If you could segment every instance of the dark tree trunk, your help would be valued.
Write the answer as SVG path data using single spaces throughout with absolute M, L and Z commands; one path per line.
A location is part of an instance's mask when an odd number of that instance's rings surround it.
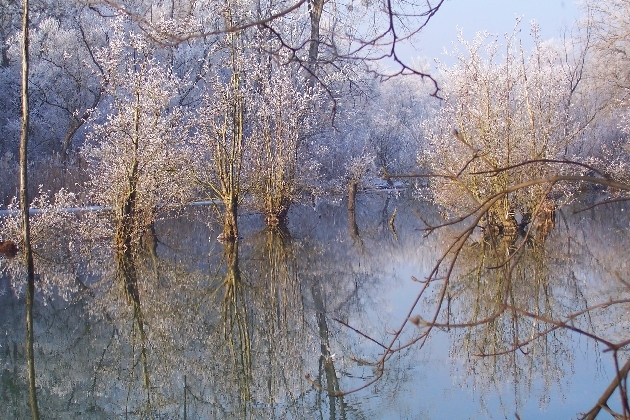
M 354 211 L 355 207 L 356 195 L 358 183 L 356 180 L 351 180 L 348 187 L 348 200 L 347 207 L 349 211 Z
M 29 389 L 29 401 L 33 419 L 39 419 L 36 389 L 34 358 L 33 304 L 34 300 L 34 266 L 31 246 L 30 231 L 28 185 L 28 175 L 27 171 L 28 157 L 29 105 L 28 85 L 29 63 L 29 0 L 23 0 L 23 7 L 22 32 L 23 37 L 22 50 L 22 88 L 21 92 L 22 102 L 22 121 L 20 145 L 20 202 L 22 218 L 23 247 L 27 276 L 26 299 L 26 348 L 27 370 Z
M 311 29 L 311 34 L 309 44 L 308 69 L 310 73 L 308 78 L 310 87 L 315 86 L 316 78 L 316 68 L 318 57 L 320 41 L 320 22 L 325 0 L 309 0 L 309 10 Z
M 135 183 L 131 180 L 129 187 L 131 191 L 129 191 L 124 199 L 124 202 L 119 211 L 114 240 L 117 250 L 131 252 L 136 221 L 136 202 Z
M 8 50 L 8 46 L 6 43 L 6 38 L 4 34 L 0 34 L 0 68 L 4 68 L 9 67 L 10 61 L 9 63 Z
M 357 223 L 354 209 L 350 209 L 348 210 L 349 232 L 351 237 L 357 242 L 361 245 L 362 245 L 362 241 Z
M 133 135 L 132 138 L 133 158 L 127 182 L 126 189 L 122 198 L 122 204 L 117 210 L 117 216 L 115 238 L 114 238 L 116 250 L 131 252 L 134 237 L 140 233 L 139 228 L 137 209 L 137 190 L 139 174 L 139 168 L 138 153 L 140 137 L 140 93 L 136 92 L 135 98 Z

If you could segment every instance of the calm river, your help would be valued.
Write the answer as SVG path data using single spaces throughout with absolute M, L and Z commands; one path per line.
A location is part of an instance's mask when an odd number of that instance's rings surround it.
M 65 419 L 510 419 L 571 419 L 591 410 L 615 376 L 614 353 L 589 334 L 616 344 L 630 338 L 630 303 L 602 304 L 630 298 L 628 280 L 629 216 L 624 204 L 608 205 L 574 214 L 571 208 L 557 213 L 555 228 L 545 241 L 529 241 L 519 248 L 518 239 L 486 241 L 478 231 L 462 247 L 449 278 L 447 260 L 432 283 L 423 282 L 462 227 L 445 227 L 425 236 L 426 223 L 437 224 L 441 219 L 434 208 L 422 202 L 381 192 L 359 196 L 355 217 L 349 215 L 344 201 L 321 201 L 292 208 L 287 231 L 264 230 L 262 217 L 246 214 L 240 219 L 241 237 L 236 246 L 224 246 L 215 240 L 219 232 L 209 223 L 208 208 L 194 207 L 156 224 L 154 234 L 143 239 L 145 251 L 131 261 L 122 261 L 108 247 L 109 240 L 95 240 L 90 254 L 65 258 L 42 247 L 36 260 L 35 347 L 36 390 L 41 417 Z M 25 355 L 25 300 L 14 262 L 0 260 L 4 273 L 0 281 L 0 419 L 31 418 Z M 46 246 L 72 251 L 77 246 L 59 238 Z M 617 392 L 608 401 L 612 409 L 621 410 Z M 629 355 L 617 352 L 619 366 L 624 365 Z M 612 418 L 602 411 L 598 418 Z

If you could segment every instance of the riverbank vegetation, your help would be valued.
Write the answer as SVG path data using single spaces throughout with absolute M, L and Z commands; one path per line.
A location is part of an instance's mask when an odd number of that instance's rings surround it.
M 140 236 L 164 208 L 197 200 L 217 200 L 224 227 L 222 239 L 236 240 L 239 204 L 263 213 L 270 226 L 283 224 L 290 203 L 313 196 L 351 192 L 354 186 L 392 185 L 393 175 L 425 174 L 431 180 L 416 183 L 419 194 L 441 205 L 448 217 L 459 217 L 478 207 L 486 198 L 525 181 L 563 175 L 581 176 L 599 173 L 606 179 L 625 181 L 626 92 L 621 54 L 626 44 L 618 26 L 609 25 L 608 8 L 590 8 L 588 18 L 561 40 L 541 40 L 536 24 L 531 25 L 532 50 L 522 48 L 525 25 L 517 21 L 514 32 L 503 38 L 480 33 L 471 41 L 460 39 L 460 48 L 451 53 L 454 65 L 440 64 L 430 80 L 422 77 L 396 78 L 383 82 L 372 76 L 384 67 L 367 56 L 351 55 L 352 39 L 336 37 L 335 27 L 342 15 L 324 19 L 315 13 L 276 17 L 271 24 L 252 25 L 232 31 L 240 22 L 264 20 L 264 9 L 252 15 L 246 4 L 226 3 L 216 17 L 202 10 L 153 5 L 149 15 L 110 4 L 57 6 L 38 11 L 33 19 L 32 122 L 33 197 L 39 184 L 52 195 L 62 187 L 76 194 L 84 205 L 113 207 L 115 236 Z M 579 182 L 531 185 L 504 196 L 489 208 L 481 223 L 488 229 L 514 231 L 541 217 L 535 212 L 549 214 L 576 194 Z M 17 178 L 13 178 L 18 130 L 15 85 L 18 76 L 17 21 L 6 21 L 4 31 L 1 105 L 8 117 L 1 122 L 5 135 L 0 143 L 3 172 L 7 173 L 2 193 L 6 206 L 14 195 Z

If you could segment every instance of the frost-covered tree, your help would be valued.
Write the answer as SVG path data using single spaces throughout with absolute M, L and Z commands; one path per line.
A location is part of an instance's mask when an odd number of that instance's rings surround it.
M 513 34 L 505 46 L 483 34 L 478 34 L 473 42 L 461 41 L 466 51 L 456 53 L 457 63 L 452 67 L 442 69 L 444 103 L 434 115 L 423 123 L 424 141 L 420 155 L 421 163 L 436 177 L 431 179 L 430 194 L 435 201 L 459 217 L 473 211 L 492 197 L 511 186 L 531 179 L 548 177 L 559 172 L 559 167 L 539 161 L 570 158 L 571 147 L 579 141 L 589 119 L 587 115 L 575 112 L 575 87 L 562 55 L 555 44 L 541 42 L 535 24 L 531 29 L 535 45 L 530 53 L 525 53 Z M 549 196 L 547 186 L 537 185 L 504 195 L 487 212 L 487 223 L 500 227 L 515 226 L 515 213 L 520 213 L 527 220 L 538 213 L 542 201 L 549 199 L 549 207 L 553 208 L 555 200 L 569 192 Z M 517 166 L 526 162 L 533 162 L 524 166 Z
M 255 207 L 264 214 L 267 225 L 274 226 L 283 224 L 290 205 L 298 199 L 307 178 L 316 177 L 314 161 L 306 153 L 305 141 L 313 132 L 322 118 L 321 109 L 325 101 L 321 89 L 316 85 L 310 86 L 295 66 L 282 66 L 274 61 L 256 67 L 250 78 L 250 89 L 251 95 L 248 99 L 249 109 L 247 114 L 251 121 L 250 128 L 251 136 L 250 161 L 252 177 L 252 192 Z
M 625 0 L 605 0 L 603 1 L 587 1 L 585 7 L 587 14 L 586 19 L 583 25 L 588 34 L 591 50 L 591 56 L 589 60 L 590 74 L 597 82 L 599 91 L 605 91 L 610 97 L 622 100 L 630 95 L 630 3 Z
M 20 21 L 21 11 L 18 2 L 7 0 L 0 0 L 0 114 L 6 116 L 0 120 L 0 129 L 4 134 L 0 139 L 0 154 L 11 153 L 17 154 L 17 142 L 19 130 L 19 107 L 20 59 L 19 42 L 13 42 L 13 38 L 18 37 L 20 33 Z M 12 44 L 14 48 L 14 54 L 9 54 L 9 48 Z M 12 130 L 11 136 L 7 135 L 10 126 Z
M 204 101 L 199 108 L 192 123 L 190 145 L 187 151 L 189 162 L 188 168 L 191 179 L 212 199 L 220 200 L 223 205 L 223 230 L 218 239 L 224 241 L 235 241 L 238 236 L 238 207 L 244 188 L 243 162 L 245 150 L 245 95 L 243 91 L 243 81 L 252 62 L 251 57 L 243 51 L 240 33 L 230 33 L 225 36 L 214 51 L 217 57 L 222 57 L 224 61 L 206 72 L 202 97 Z M 232 10 L 227 10 L 227 19 L 231 17 Z
M 45 144 L 44 150 L 51 150 L 66 155 L 78 130 L 83 126 L 91 111 L 97 107 L 101 98 L 102 86 L 100 82 L 102 70 L 93 57 L 96 49 L 106 44 L 105 33 L 102 25 L 98 24 L 93 14 L 78 10 L 74 19 L 67 17 L 63 20 L 57 17 L 48 17 L 40 22 L 33 34 L 36 54 L 36 64 L 33 69 L 34 95 L 36 99 L 38 138 L 40 144 Z
M 10 64 L 8 52 L 9 47 L 8 40 L 11 35 L 16 31 L 19 30 L 20 12 L 19 3 L 9 0 L 2 0 L 0 3 L 0 68 L 7 68 Z
M 31 73 L 30 80 L 32 88 L 31 100 L 32 116 L 31 133 L 36 158 L 48 157 L 53 152 L 65 154 L 80 129 L 89 115 L 89 111 L 98 105 L 101 94 L 101 86 L 99 78 L 101 71 L 94 59 L 94 51 L 98 48 L 106 45 L 107 24 L 103 24 L 98 16 L 88 8 L 75 4 L 52 4 L 37 9 L 32 23 L 31 34 Z M 19 33 L 13 33 L 7 45 L 7 67 L 1 71 L 8 77 L 0 82 L 9 88 L 19 56 Z M 9 135 L 16 131 L 15 112 L 7 112 L 7 126 Z
M 425 83 L 418 85 L 418 78 L 401 78 L 391 80 L 378 85 L 373 94 L 377 97 L 365 107 L 365 114 L 366 126 L 369 130 L 368 140 L 375 153 L 375 163 L 379 169 L 384 169 L 390 173 L 414 173 L 417 162 L 413 152 L 416 146 L 416 140 L 421 132 L 420 123 L 439 102 L 428 96 L 432 87 Z
M 277 41 L 276 45 L 266 52 L 273 54 L 281 52 L 306 70 L 311 84 L 320 83 L 339 70 L 338 62 L 348 59 L 368 63 L 377 74 L 390 73 L 377 64 L 387 56 L 397 68 L 393 74 L 416 74 L 432 80 L 429 74 L 418 70 L 411 64 L 398 55 L 400 46 L 412 41 L 442 6 L 444 0 L 428 1 L 346 3 L 330 0 L 283 0 L 268 2 L 246 0 L 228 1 L 207 0 L 188 4 L 177 4 L 173 2 L 158 3 L 134 0 L 98 0 L 91 3 L 92 7 L 99 7 L 124 13 L 130 16 L 158 41 L 174 45 L 195 38 L 204 38 L 220 34 L 242 32 L 253 28 L 268 29 L 268 36 Z M 191 31 L 169 31 L 154 23 L 154 13 L 163 13 L 169 11 L 178 28 L 186 27 L 180 23 L 192 17 L 203 24 Z M 285 31 L 281 27 L 285 18 L 293 22 L 297 31 Z M 240 10 L 234 19 L 224 19 L 224 12 L 229 8 Z
M 282 224 L 290 204 L 297 199 L 304 180 L 315 166 L 304 145 L 305 138 L 312 133 L 322 105 L 322 90 L 318 85 L 311 86 L 310 73 L 304 74 L 299 64 L 291 64 L 288 56 L 267 54 L 276 40 L 267 36 L 269 32 L 257 27 L 249 31 L 228 34 L 211 49 L 207 59 L 208 65 L 203 74 L 204 103 L 199 109 L 193 122 L 195 134 L 191 140 L 190 154 L 192 178 L 209 196 L 222 202 L 224 213 L 222 240 L 232 240 L 238 237 L 237 207 L 248 195 L 255 208 L 264 214 L 269 225 Z M 245 12 L 235 3 L 229 11 L 224 12 L 226 20 L 236 19 Z M 289 22 L 282 27 L 286 32 L 296 31 Z
M 587 81 L 592 94 L 598 96 L 605 110 L 597 121 L 595 135 L 597 147 L 588 161 L 618 181 L 626 183 L 630 180 L 630 153 L 628 148 L 630 135 L 630 58 L 630 3 L 622 0 L 606 0 L 601 2 L 589 1 L 585 3 L 586 18 L 582 26 L 590 45 L 587 61 Z M 614 195 L 619 195 L 619 190 L 613 188 L 610 192 Z
M 122 20 L 117 22 L 108 48 L 100 49 L 96 55 L 105 74 L 104 87 L 109 106 L 93 116 L 87 143 L 82 152 L 90 166 L 90 197 L 97 205 L 112 206 L 115 216 L 115 240 L 117 246 L 130 247 L 133 241 L 153 222 L 158 211 L 168 205 L 186 201 L 189 189 L 181 175 L 183 164 L 181 149 L 186 139 L 186 111 L 178 105 L 179 93 L 183 88 L 182 81 L 173 74 L 171 68 L 156 57 L 154 48 L 142 34 L 125 31 Z

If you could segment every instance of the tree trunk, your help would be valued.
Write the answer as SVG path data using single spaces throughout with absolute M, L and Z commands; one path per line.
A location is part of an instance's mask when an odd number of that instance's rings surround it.
M 29 62 L 29 4 L 28 0 L 23 0 L 23 8 L 22 31 L 23 38 L 22 47 L 22 88 L 21 92 L 22 102 L 22 121 L 20 145 L 20 203 L 22 219 L 23 248 L 27 275 L 26 300 L 26 348 L 27 370 L 29 389 L 29 401 L 33 419 L 39 419 L 39 414 L 37 401 L 35 376 L 34 355 L 33 308 L 34 298 L 34 267 L 30 236 L 29 204 L 28 191 L 28 176 L 27 172 L 28 156 L 29 105 L 28 86 Z
M 136 223 L 136 204 L 135 183 L 131 181 L 129 187 L 131 190 L 124 198 L 122 206 L 117 210 L 118 216 L 117 214 L 116 228 L 114 238 L 114 244 L 116 249 L 121 251 L 126 250 L 131 251 Z
M 228 284 L 235 284 L 240 283 L 241 279 L 238 257 L 238 243 L 234 241 L 226 243 L 224 250 L 224 254 L 226 259 Z
M 354 179 L 349 182 L 348 191 L 348 200 L 347 207 L 349 211 L 354 211 L 355 209 L 355 205 L 357 188 L 358 182 Z
M 358 244 L 362 245 L 362 238 L 361 240 L 359 229 L 356 221 L 356 217 L 354 209 L 349 209 L 348 211 L 349 231 L 350 235 L 354 241 L 360 243 Z
M 140 234 L 136 229 L 138 228 L 137 199 L 138 173 L 139 169 L 138 153 L 140 137 L 140 94 L 137 90 L 136 95 L 136 101 L 134 109 L 134 121 L 132 143 L 133 159 L 131 165 L 126 187 L 120 207 L 116 210 L 117 214 L 116 229 L 114 241 L 117 250 L 126 250 L 130 252 L 133 241 L 134 234 Z
M 224 213 L 224 219 L 223 230 L 217 239 L 222 242 L 231 242 L 236 241 L 238 237 L 237 214 L 238 210 L 237 199 L 234 197 L 229 197 L 224 199 L 224 204 L 225 208 Z
M 320 22 L 324 4 L 324 0 L 309 0 L 309 10 L 311 29 L 311 34 L 309 44 L 308 69 L 310 73 L 308 78 L 309 82 L 309 87 L 314 87 L 316 80 L 316 67 L 318 56 L 320 41 Z
M 10 64 L 8 54 L 8 46 L 6 43 L 6 37 L 4 33 L 0 34 L 0 68 L 5 68 L 9 67 Z

